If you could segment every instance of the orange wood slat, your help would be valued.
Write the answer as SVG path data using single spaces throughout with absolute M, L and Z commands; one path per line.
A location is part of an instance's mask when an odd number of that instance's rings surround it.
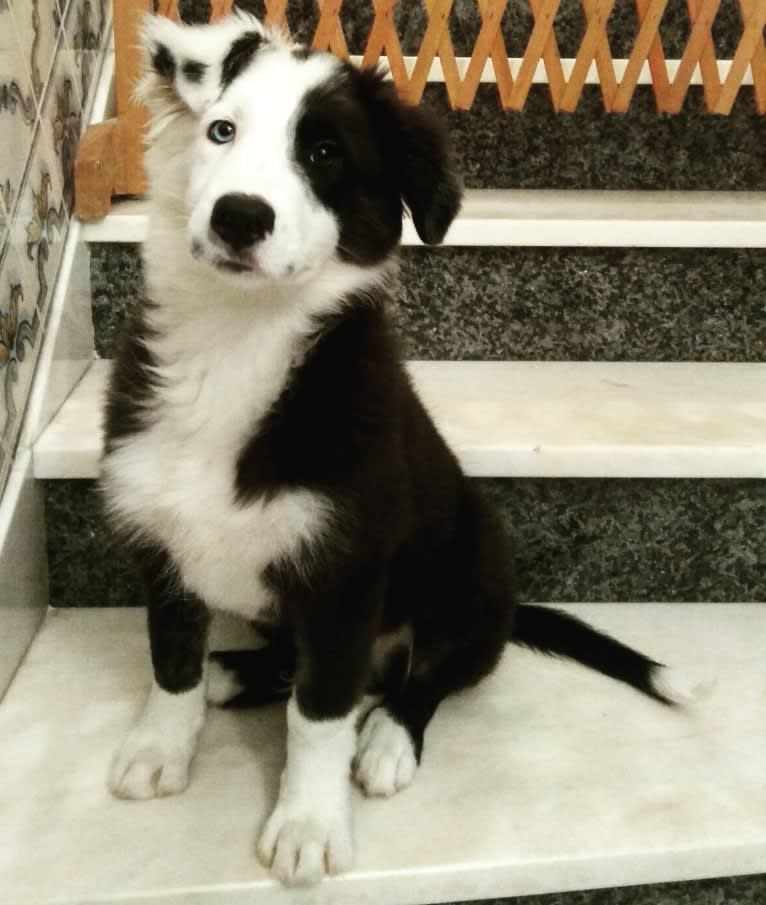
M 766 114 L 766 44 L 762 38 L 756 44 L 755 50 L 750 64 L 753 78 L 755 100 L 757 112 L 761 114 Z M 763 6 L 765 0 L 740 0 L 740 7 L 743 21 L 747 22 L 751 14 Z
M 232 0 L 211 0 L 211 10 L 210 21 L 215 22 L 222 18 L 231 11 L 232 5 Z
M 455 110 L 462 83 L 449 30 L 445 28 L 438 47 L 438 54 L 444 75 L 446 89 L 450 106 Z M 424 0 L 427 11 L 430 17 L 434 4 L 434 0 Z
M 508 108 L 519 111 L 524 107 L 539 61 L 544 58 L 555 109 L 559 108 L 560 102 L 565 86 L 553 25 L 559 6 L 559 0 L 530 0 L 535 21 L 516 79 Z
M 156 12 L 169 18 L 178 19 L 178 0 L 157 0 Z M 117 0 L 115 7 L 122 4 Z
M 755 56 L 758 50 L 763 48 L 763 32 L 766 25 L 766 1 L 757 5 L 753 5 L 746 20 L 745 28 L 738 47 L 733 58 L 729 72 L 721 90 L 714 109 L 716 113 L 726 114 L 730 113 L 732 107 L 748 65 Z M 756 64 L 756 73 L 758 68 Z
M 656 40 L 660 21 L 669 0 L 651 0 L 648 4 L 643 4 L 643 12 L 639 10 L 640 28 L 626 68 L 612 103 L 612 112 L 624 112 L 628 110 L 635 89 L 644 63 L 648 58 L 652 47 Z M 662 71 L 666 76 L 666 70 L 662 62 Z
M 442 37 L 447 27 L 447 23 L 451 10 L 453 0 L 434 0 L 429 16 L 429 20 L 411 77 L 407 91 L 407 99 L 412 103 L 417 103 L 421 100 L 429 72 Z
M 287 23 L 286 14 L 287 0 L 265 0 L 265 8 L 266 14 L 264 18 L 264 24 L 268 27 L 285 27 Z
M 502 109 L 509 109 L 514 85 L 514 81 L 502 31 L 502 25 L 503 17 L 507 8 L 507 0 L 497 4 L 502 7 L 497 16 L 498 30 L 492 43 L 490 56 Z M 478 0 L 483 15 L 486 8 L 493 5 L 498 0 Z
M 391 24 L 395 0 L 373 0 L 373 5 L 375 12 L 375 16 L 362 59 L 362 67 L 367 68 L 374 66 L 378 61 L 386 46 L 386 37 Z
M 584 0 L 585 9 L 588 20 L 595 19 L 599 29 L 599 39 L 596 46 L 595 59 L 605 109 L 611 112 L 617 89 L 617 85 L 612 56 L 607 33 L 606 26 L 613 4 L 606 5 L 596 0 Z
M 714 42 L 710 32 L 703 46 L 699 62 L 700 71 L 702 76 L 704 94 L 707 108 L 710 112 L 714 109 L 721 91 L 721 83 L 719 75 Z M 691 21 L 695 21 L 700 13 L 700 0 L 687 0 L 687 4 Z
M 670 95 L 671 89 L 661 37 L 658 26 L 650 46 L 647 58 L 651 77 L 652 86 L 658 111 L 663 112 L 667 111 L 670 101 Z M 650 16 L 651 10 L 650 0 L 636 0 L 636 5 L 639 22 L 643 24 L 644 20 Z
M 695 68 L 699 60 L 706 43 L 710 36 L 712 23 L 718 11 L 721 0 L 702 0 L 695 14 L 691 32 L 688 42 L 681 59 L 678 70 L 671 86 L 667 108 L 669 112 L 676 113 L 680 112 Z
M 584 36 L 562 98 L 561 109 L 567 112 L 573 112 L 576 108 L 589 70 L 591 65 L 599 53 L 600 46 L 606 38 L 605 24 L 614 4 L 614 0 L 583 0 L 588 23 Z M 604 90 L 613 93 L 617 86 L 611 82 Z
M 375 66 L 385 49 L 387 56 L 387 61 L 394 83 L 401 94 L 405 97 L 409 84 L 409 79 L 393 17 L 396 4 L 396 0 L 373 0 L 376 14 L 362 62 L 363 67 Z
M 328 49 L 338 56 L 344 59 L 348 58 L 348 49 L 339 16 L 342 3 L 342 0 L 317 0 L 320 12 L 320 16 L 312 43 L 313 48 L 323 50 Z
M 472 106 L 483 70 L 499 34 L 499 30 L 503 14 L 508 0 L 490 0 L 480 5 L 482 24 L 460 92 L 458 99 L 458 109 L 468 110 Z M 508 80 L 512 83 L 510 68 L 508 68 L 505 86 L 507 92 L 509 88 Z M 504 51 L 504 42 L 502 54 L 507 67 L 507 56 Z

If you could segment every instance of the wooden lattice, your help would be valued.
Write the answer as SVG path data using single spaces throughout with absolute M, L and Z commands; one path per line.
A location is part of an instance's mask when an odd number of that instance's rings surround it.
M 371 67 L 384 57 L 400 95 L 413 104 L 419 102 L 429 80 L 443 81 L 450 104 L 454 109 L 469 110 L 482 80 L 494 81 L 503 110 L 523 110 L 533 81 L 540 81 L 538 69 L 542 66 L 554 109 L 564 112 L 574 111 L 594 68 L 606 112 L 626 112 L 646 66 L 659 113 L 679 113 L 697 72 L 707 108 L 711 113 L 729 114 L 748 73 L 751 77 L 756 111 L 766 115 L 766 0 L 738 0 L 743 28 L 731 61 L 717 59 L 712 28 L 722 0 L 687 0 L 690 32 L 680 61 L 667 61 L 659 28 L 669 0 L 635 0 L 638 30 L 628 59 L 616 67 L 606 28 L 616 0 L 581 0 L 586 27 L 574 61 L 562 61 L 554 25 L 561 0 L 527 0 L 534 23 L 521 60 L 510 61 L 502 31 L 503 18 L 513 13 L 509 0 L 476 0 L 481 25 L 470 58 L 456 57 L 449 26 L 453 0 L 421 0 L 428 22 L 416 56 L 404 56 L 394 17 L 397 0 L 370 0 L 375 15 L 360 62 Z M 117 0 L 114 7 L 117 69 L 117 118 L 87 131 L 77 162 L 77 210 L 83 218 L 102 216 L 109 210 L 109 194 L 140 194 L 145 190 L 140 147 L 145 114 L 130 98 L 140 61 L 137 51 L 138 19 L 153 6 L 151 0 Z M 343 0 L 316 0 L 318 15 L 312 46 L 348 58 L 349 50 L 342 22 Z M 290 28 L 286 0 L 264 0 L 266 24 Z M 211 22 L 228 13 L 233 0 L 210 0 Z M 178 0 L 158 0 L 158 12 L 177 18 Z M 402 4 L 420 0 L 398 0 Z

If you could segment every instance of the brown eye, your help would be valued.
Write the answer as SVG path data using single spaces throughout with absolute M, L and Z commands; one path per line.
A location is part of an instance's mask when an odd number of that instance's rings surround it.
M 339 145 L 335 142 L 331 140 L 323 140 L 314 145 L 310 152 L 309 158 L 312 165 L 319 166 L 340 160 L 341 154 Z
M 236 133 L 236 129 L 233 123 L 227 120 L 215 120 L 208 128 L 207 136 L 209 140 L 217 144 L 225 144 L 231 142 L 234 138 Z

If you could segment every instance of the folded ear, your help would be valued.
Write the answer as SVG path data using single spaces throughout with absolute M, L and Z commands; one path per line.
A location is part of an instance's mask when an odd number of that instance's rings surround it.
M 392 83 L 383 81 L 381 70 L 368 70 L 361 72 L 368 89 L 373 91 L 383 133 L 383 139 L 387 155 L 393 156 L 397 168 L 400 194 L 411 215 L 417 232 L 425 244 L 440 244 L 460 208 L 462 193 L 462 187 L 451 158 L 446 132 L 436 117 L 423 107 L 406 104 L 399 97 Z
M 168 113 L 188 111 L 197 116 L 218 97 L 227 83 L 227 75 L 233 63 L 249 60 L 267 36 L 263 28 L 255 18 L 242 12 L 228 17 L 213 25 L 184 25 L 160 15 L 147 15 L 142 22 L 142 44 L 144 52 L 144 74 L 136 89 L 137 99 L 146 104 L 154 118 Z

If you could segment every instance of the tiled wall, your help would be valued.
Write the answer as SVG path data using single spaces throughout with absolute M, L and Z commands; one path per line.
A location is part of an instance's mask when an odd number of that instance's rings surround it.
M 0 0 L 0 497 L 11 466 L 32 377 L 46 328 L 47 314 L 72 210 L 74 158 L 93 94 L 109 18 L 111 0 Z

